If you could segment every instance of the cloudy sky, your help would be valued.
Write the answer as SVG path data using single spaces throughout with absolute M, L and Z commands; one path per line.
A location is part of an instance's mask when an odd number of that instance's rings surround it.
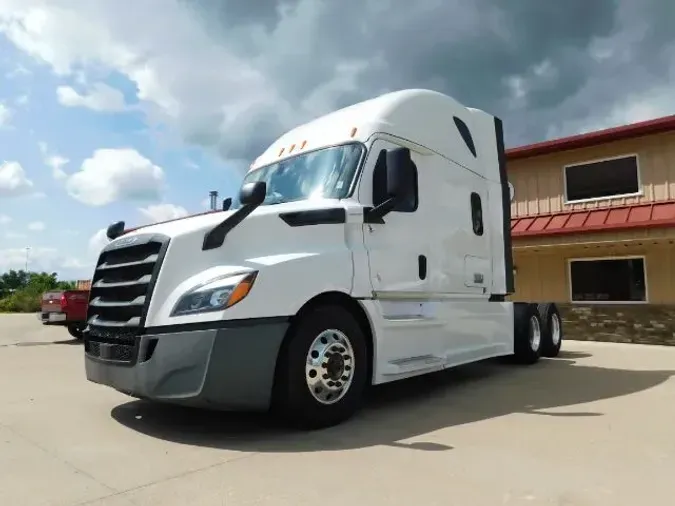
M 106 225 L 122 218 L 129 224 L 140 224 L 203 210 L 209 189 L 218 189 L 223 196 L 236 192 L 243 168 L 283 130 L 335 108 L 399 88 L 424 87 L 446 92 L 469 106 L 481 108 L 504 118 L 509 146 L 675 113 L 675 96 L 668 84 L 675 81 L 675 2 L 666 0 L 571 0 L 562 3 L 537 0 L 415 0 L 287 0 L 0 0 L 0 270 L 24 266 L 28 246 L 30 268 L 56 270 L 65 278 L 88 278 Z

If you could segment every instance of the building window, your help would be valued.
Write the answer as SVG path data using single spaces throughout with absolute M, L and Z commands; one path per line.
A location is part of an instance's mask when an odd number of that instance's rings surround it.
M 570 278 L 572 302 L 646 302 L 646 282 L 644 258 L 624 258 L 618 259 L 608 258 L 606 259 L 578 260 L 570 260 Z
M 632 155 L 599 161 L 566 166 L 564 170 L 566 197 L 567 202 L 617 197 L 638 194 L 640 190 L 637 155 Z

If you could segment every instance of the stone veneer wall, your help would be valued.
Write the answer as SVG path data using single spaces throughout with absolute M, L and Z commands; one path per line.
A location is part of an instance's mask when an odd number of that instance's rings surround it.
M 629 305 L 563 304 L 558 304 L 563 320 L 564 338 L 575 340 L 667 345 L 675 346 L 675 305 L 637 304 Z

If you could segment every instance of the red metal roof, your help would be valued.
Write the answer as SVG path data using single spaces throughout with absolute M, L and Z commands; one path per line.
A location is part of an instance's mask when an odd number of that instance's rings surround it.
M 640 228 L 675 227 L 675 202 L 659 202 L 657 203 L 569 212 L 529 217 L 515 218 L 511 220 L 511 231 L 513 237 L 543 236 L 606 231 Z
M 675 115 L 665 117 L 593 132 L 541 142 L 509 149 L 506 152 L 507 160 L 516 160 L 563 151 L 588 147 L 649 135 L 675 131 Z

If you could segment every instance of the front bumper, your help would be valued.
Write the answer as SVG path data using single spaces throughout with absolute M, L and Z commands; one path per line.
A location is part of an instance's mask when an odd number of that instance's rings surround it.
M 118 363 L 86 354 L 85 359 L 87 380 L 108 386 L 134 397 L 177 404 L 227 410 L 266 410 L 270 404 L 277 358 L 279 350 L 289 324 L 287 318 L 236 322 L 219 322 L 222 327 L 197 330 L 186 328 L 168 332 L 138 336 L 136 355 L 131 363 Z

